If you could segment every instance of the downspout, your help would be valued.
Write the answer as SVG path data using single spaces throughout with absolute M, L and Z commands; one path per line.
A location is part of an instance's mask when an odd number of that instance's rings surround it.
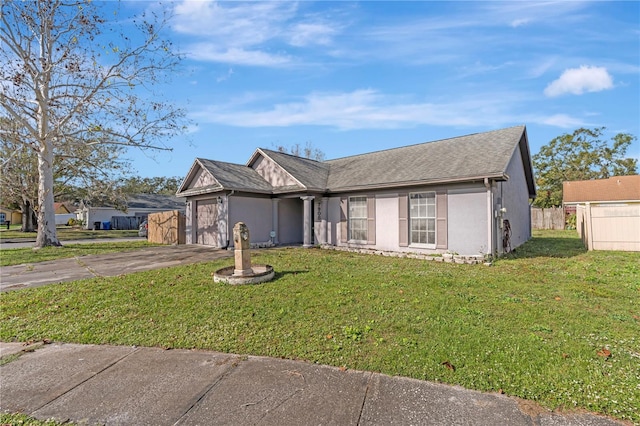
M 487 231 L 488 233 L 487 237 L 488 247 L 487 252 L 490 256 L 494 256 L 494 224 L 493 201 L 493 195 L 491 185 L 489 179 L 485 177 L 484 180 L 484 184 L 487 190 L 487 212 L 488 216 L 487 225 Z
M 226 245 L 221 249 L 226 250 L 227 250 L 229 246 L 230 242 L 229 235 L 229 216 L 230 204 L 229 200 L 231 196 L 235 193 L 235 190 L 231 190 L 229 194 L 227 194 L 227 203 L 226 220 L 227 228 L 226 232 L 227 236 Z

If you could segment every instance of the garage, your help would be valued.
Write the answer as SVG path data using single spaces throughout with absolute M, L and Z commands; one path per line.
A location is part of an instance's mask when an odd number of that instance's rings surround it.
M 218 212 L 216 199 L 196 200 L 196 222 L 198 225 L 196 228 L 196 238 L 197 244 L 216 246 L 218 246 Z

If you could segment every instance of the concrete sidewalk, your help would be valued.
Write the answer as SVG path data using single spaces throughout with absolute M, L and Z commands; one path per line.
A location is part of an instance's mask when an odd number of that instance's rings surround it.
M 0 410 L 25 413 L 37 418 L 93 424 L 126 425 L 379 425 L 566 425 L 601 426 L 622 424 L 607 418 L 585 413 L 561 414 L 550 412 L 533 403 L 502 395 L 477 392 L 457 387 L 367 372 L 346 370 L 298 361 L 198 351 L 129 347 L 63 344 L 38 345 L 25 348 L 21 343 L 0 343 L 0 357 L 20 355 L 0 368 Z
M 209 246 L 195 245 L 176 245 L 172 246 L 158 246 L 145 248 L 134 251 L 93 255 L 49 261 L 2 267 L 0 271 L 0 291 L 7 291 L 39 286 L 56 283 L 103 276 L 113 276 L 141 271 L 216 260 L 222 258 L 233 256 L 233 251 L 217 249 Z

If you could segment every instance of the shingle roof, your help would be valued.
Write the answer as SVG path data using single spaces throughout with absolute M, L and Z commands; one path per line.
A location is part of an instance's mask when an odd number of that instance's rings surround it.
M 331 192 L 350 191 L 409 185 L 468 181 L 486 178 L 507 179 L 506 171 L 510 161 L 519 145 L 530 196 L 536 197 L 525 125 L 402 147 L 321 162 L 263 148 L 257 150 L 246 165 L 242 165 L 202 159 L 196 160 L 220 183 L 209 187 L 182 190 L 179 195 L 190 195 L 229 189 L 273 194 L 294 191 Z M 303 186 L 274 187 L 264 179 L 250 166 L 258 154 L 268 156 Z
M 563 182 L 563 203 L 589 202 L 606 201 L 623 201 L 640 200 L 640 175 L 631 175 L 629 176 L 616 176 L 604 179 L 577 181 L 567 181 Z
M 434 182 L 457 181 L 473 178 L 498 177 L 504 175 L 509 161 L 525 130 L 524 125 L 510 128 L 397 148 L 327 161 L 331 168 L 327 186 L 329 190 L 336 191 L 381 186 Z
M 210 160 L 200 158 L 196 160 L 218 181 L 218 183 L 222 186 L 218 189 L 238 190 L 271 193 L 274 188 L 266 181 L 252 168 L 237 164 Z
M 136 194 L 127 197 L 127 208 L 132 209 L 155 209 L 178 210 L 184 209 L 185 199 L 180 197 L 166 195 L 152 194 Z

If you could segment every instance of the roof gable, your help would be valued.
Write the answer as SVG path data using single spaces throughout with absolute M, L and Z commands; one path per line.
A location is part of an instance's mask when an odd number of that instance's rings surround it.
M 266 181 L 273 187 L 279 191 L 296 190 L 303 190 L 307 188 L 293 175 L 284 168 L 282 163 L 274 160 L 268 153 L 273 154 L 272 152 L 258 148 L 249 160 L 246 166 L 254 170 Z
M 297 182 L 303 189 L 324 191 L 327 181 L 330 169 L 329 165 L 318 161 L 289 154 L 277 151 L 261 148 L 256 151 L 261 153 L 263 157 L 267 158 L 275 164 L 276 164 Z M 255 163 L 253 157 L 247 165 Z
M 232 190 L 254 192 L 271 193 L 273 189 L 271 185 L 267 182 L 252 168 L 237 164 L 197 158 L 188 175 L 178 191 L 178 195 L 185 196 L 228 190 Z
M 640 200 L 640 175 L 630 175 L 628 176 L 616 176 L 606 179 L 602 179 L 578 181 L 567 181 L 563 182 L 563 203 L 591 202 L 604 201 L 633 201 Z

